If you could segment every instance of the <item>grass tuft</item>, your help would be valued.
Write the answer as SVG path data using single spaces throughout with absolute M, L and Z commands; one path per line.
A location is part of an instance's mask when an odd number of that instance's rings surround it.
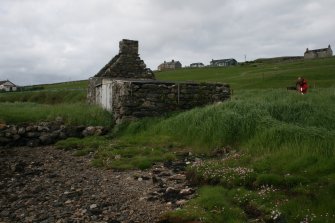
M 27 103 L 21 102 L 23 103 L 1 103 L 0 110 L 1 117 L 2 121 L 11 124 L 16 124 L 26 122 L 53 121 L 58 117 L 62 117 L 66 124 L 75 125 L 81 125 L 108 126 L 112 126 L 112 117 L 110 113 L 97 106 L 93 106 L 79 103 L 65 104 L 49 105 L 45 104 Z
M 94 153 L 94 159 L 91 163 L 95 166 L 115 169 L 121 170 L 134 169 L 141 169 L 141 170 L 149 168 L 157 162 L 169 161 L 175 159 L 175 155 L 168 150 L 169 149 L 138 146 L 122 142 L 112 141 L 105 137 L 92 136 L 81 139 L 75 138 L 69 138 L 65 140 L 60 141 L 55 144 L 56 148 L 67 150 L 73 150 L 76 152 L 74 154 L 79 156 L 86 155 L 90 153 Z

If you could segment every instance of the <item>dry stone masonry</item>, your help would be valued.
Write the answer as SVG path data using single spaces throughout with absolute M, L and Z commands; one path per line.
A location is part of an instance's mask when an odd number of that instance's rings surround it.
M 172 111 L 190 109 L 196 107 L 226 100 L 230 98 L 230 89 L 229 85 L 220 83 L 205 83 L 181 82 L 173 82 L 159 81 L 155 80 L 154 73 L 146 67 L 143 61 L 139 58 L 138 51 L 138 42 L 130 40 L 122 40 L 120 43 L 120 52 L 100 71 L 92 78 L 90 78 L 88 90 L 88 102 L 92 104 L 97 104 L 112 112 L 114 119 L 117 124 L 124 121 L 136 119 L 149 116 L 158 116 Z
M 131 120 L 144 117 L 153 116 L 158 116 L 170 111 L 191 109 L 191 108 L 225 100 L 229 98 L 229 89 L 227 85 L 221 84 L 213 84 L 181 83 L 167 82 L 131 80 L 113 80 L 111 83 L 113 107 L 112 110 L 116 123 L 119 123 L 125 120 Z
M 120 49 L 118 54 L 95 75 L 95 77 L 112 78 L 126 78 L 147 79 L 155 79 L 153 73 L 150 69 L 146 68 L 144 61 L 140 59 L 138 52 L 138 41 L 127 40 L 123 39 L 125 40 L 120 41 L 119 46 Z
M 43 145 L 49 145 L 61 140 L 71 137 L 75 137 L 80 138 L 88 136 L 97 135 L 105 135 L 109 130 L 101 126 L 73 126 L 65 125 L 59 117 L 56 121 L 51 122 L 29 123 L 24 123 L 17 125 L 12 125 L 0 124 L 0 147 L 27 146 L 33 147 Z

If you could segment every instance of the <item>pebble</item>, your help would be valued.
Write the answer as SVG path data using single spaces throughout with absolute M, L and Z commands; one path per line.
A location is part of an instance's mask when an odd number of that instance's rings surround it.
M 185 200 L 178 200 L 177 202 L 176 200 L 176 205 L 181 206 L 185 204 L 186 203 L 188 202 Z
M 71 204 L 73 202 L 71 200 L 67 200 L 66 202 L 65 200 L 65 204 Z
M 91 206 L 90 204 L 90 209 L 94 209 L 98 207 L 98 205 L 96 204 L 92 204 Z
M 180 190 L 179 194 L 180 193 L 182 195 L 190 195 L 194 193 L 194 190 L 191 188 L 187 188 Z
M 150 170 L 140 171 L 136 170 L 122 171 L 122 172 L 91 167 L 89 156 L 83 157 L 73 157 L 73 151 L 56 150 L 52 146 L 31 148 L 27 147 L 18 147 L 7 150 L 0 149 L 1 154 L 0 171 L 1 186 L 0 191 L 1 196 L 0 209 L 0 222 L 54 222 L 58 223 L 73 222 L 158 222 L 163 213 L 174 209 L 190 198 L 189 191 L 193 191 L 187 188 L 186 178 L 184 172 L 174 172 L 173 162 L 166 166 L 159 164 L 155 166 Z

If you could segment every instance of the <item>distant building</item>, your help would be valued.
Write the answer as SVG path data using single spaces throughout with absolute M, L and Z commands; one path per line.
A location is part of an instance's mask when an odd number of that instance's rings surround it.
M 158 69 L 159 71 L 173 69 L 177 69 L 182 68 L 182 64 L 178 61 L 171 60 L 173 61 L 169 62 L 164 61 L 164 63 L 160 64 L 158 67 Z
M 204 67 L 204 64 L 200 62 L 196 63 L 194 63 L 190 64 L 190 67 L 193 68 L 199 68 Z
M 237 65 L 237 61 L 235 59 L 231 58 L 230 59 L 226 59 L 214 60 L 212 59 L 211 63 L 210 61 L 210 66 L 219 67 L 224 67 Z
M 0 81 L 0 91 L 17 91 L 17 89 L 18 87 L 14 84 L 8 80 L 4 80 L 6 81 Z
M 304 54 L 304 59 L 309 59 L 320 58 L 329 57 L 333 56 L 333 53 L 330 45 L 329 44 L 328 48 L 324 48 L 320 49 L 310 50 L 307 48 Z

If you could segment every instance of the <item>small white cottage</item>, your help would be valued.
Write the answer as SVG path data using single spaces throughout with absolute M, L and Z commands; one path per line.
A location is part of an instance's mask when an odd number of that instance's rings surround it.
M 4 80 L 6 81 L 0 81 L 0 91 L 17 91 L 17 86 L 10 81 L 8 80 Z

